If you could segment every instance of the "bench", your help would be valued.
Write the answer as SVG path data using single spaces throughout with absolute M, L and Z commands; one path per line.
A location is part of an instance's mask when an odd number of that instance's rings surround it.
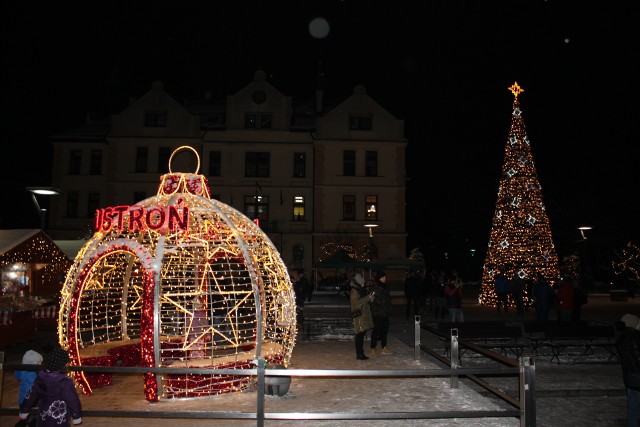
M 555 361 L 559 364 L 562 353 L 569 348 L 583 348 L 581 355 L 594 354 L 594 347 L 604 348 L 609 354 L 608 361 L 617 356 L 616 337 L 616 327 L 612 324 L 600 324 L 583 321 L 562 322 L 558 321 L 534 324 L 533 322 L 526 322 L 523 327 L 526 339 L 530 342 L 534 354 L 538 354 L 538 349 L 543 346 L 550 348 L 552 353 L 551 362 Z

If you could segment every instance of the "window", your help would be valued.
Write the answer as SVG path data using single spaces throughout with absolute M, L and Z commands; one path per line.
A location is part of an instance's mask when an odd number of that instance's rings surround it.
M 365 175 L 371 177 L 378 176 L 377 169 L 378 171 L 378 164 L 377 151 L 366 151 L 365 156 Z
M 167 114 L 163 112 L 146 112 L 145 116 L 144 127 L 166 127 Z
M 67 192 L 67 203 L 66 216 L 69 218 L 77 218 L 78 214 L 78 205 L 79 197 L 78 193 L 74 192 Z
M 350 221 L 355 220 L 355 195 L 343 195 L 343 220 Z
M 343 150 L 343 176 L 355 176 L 356 172 L 355 155 L 355 150 Z
M 217 177 L 221 176 L 221 151 L 209 151 L 209 176 L 217 176 Z
M 269 219 L 269 196 L 264 196 L 255 195 L 253 196 L 245 196 L 244 201 L 244 214 L 249 218 L 253 220 L 257 218 L 262 222 L 267 222 Z
M 158 166 L 157 164 L 158 173 L 165 174 L 169 172 L 169 161 L 171 154 L 171 147 L 159 147 L 158 156 Z
M 294 153 L 293 176 L 303 178 L 306 176 L 306 154 L 301 152 L 297 152 L 299 153 Z
M 305 221 L 305 201 L 304 196 L 294 196 L 293 207 L 293 221 Z
M 374 221 L 378 220 L 377 209 L 378 201 L 377 196 L 373 195 L 366 195 L 365 198 L 365 205 L 366 219 L 369 221 Z
M 134 191 L 133 196 L 133 204 L 136 204 L 143 200 L 147 198 L 146 196 L 146 192 L 144 191 Z
M 75 149 L 70 151 L 69 164 L 69 175 L 79 175 L 81 172 L 81 156 L 82 158 L 81 150 Z
M 349 117 L 349 122 L 350 130 L 372 130 L 372 120 L 371 116 L 367 115 L 355 115 Z
M 93 175 L 99 175 L 101 174 L 102 166 L 102 150 L 91 150 L 90 167 L 90 174 Z
M 269 177 L 270 157 L 270 153 L 266 152 L 246 152 L 245 155 L 245 177 Z
M 256 122 L 256 115 L 254 114 L 245 114 L 245 125 L 244 127 L 248 129 L 254 129 L 257 127 Z
M 272 115 L 270 114 L 261 114 L 260 117 L 260 128 L 265 129 L 270 129 L 272 126 Z
M 293 254 L 293 261 L 295 265 L 303 266 L 304 262 L 304 246 L 301 244 L 297 244 L 292 247 Z
M 93 192 L 88 194 L 87 207 L 87 218 L 91 218 L 95 216 L 96 212 L 100 207 L 100 193 L 97 193 Z
M 272 114 L 267 114 L 245 113 L 245 129 L 270 129 L 272 126 Z
M 135 173 L 142 173 L 147 172 L 148 152 L 148 147 L 137 147 L 136 151 L 135 168 Z

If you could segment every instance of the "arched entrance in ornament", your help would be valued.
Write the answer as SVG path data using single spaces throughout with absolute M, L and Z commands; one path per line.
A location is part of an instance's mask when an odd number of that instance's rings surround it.
M 122 355 L 106 355 L 112 350 L 119 348 L 121 353 L 127 352 L 126 366 L 155 366 L 154 335 L 154 298 L 156 278 L 151 255 L 145 247 L 135 241 L 120 239 L 99 246 L 80 268 L 81 274 L 69 305 L 69 318 L 67 327 L 69 350 L 73 365 L 112 366 L 115 359 Z M 82 372 L 75 372 L 75 379 L 85 394 L 91 394 L 92 386 L 110 385 L 111 376 L 103 374 L 89 374 Z M 157 386 L 149 374 L 147 384 L 151 386 L 147 393 L 154 394 Z M 123 345 L 128 347 L 126 351 L 122 350 Z

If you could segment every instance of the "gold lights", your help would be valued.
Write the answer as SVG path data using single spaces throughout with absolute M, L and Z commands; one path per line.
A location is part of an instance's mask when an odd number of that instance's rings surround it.
M 495 305 L 497 301 L 494 289 L 495 278 L 499 272 L 510 278 L 516 275 L 533 285 L 539 278 L 543 278 L 552 284 L 557 281 L 559 274 L 558 260 L 538 178 L 518 99 L 523 90 L 516 82 L 509 88 L 515 97 L 513 104 L 511 127 L 505 148 L 505 158 L 502 168 L 503 174 L 500 181 L 488 248 L 483 271 L 479 301 L 482 305 Z M 526 305 L 532 304 L 529 295 L 525 294 L 524 301 Z
M 512 93 L 514 95 L 515 99 L 517 99 L 520 93 L 524 92 L 524 89 L 523 89 L 519 86 L 517 82 L 513 82 L 515 83 L 508 88 Z
M 61 343 L 70 350 L 74 364 L 119 363 L 115 358 L 125 354 L 132 365 L 154 367 L 253 368 L 259 355 L 269 362 L 287 366 L 295 343 L 296 334 L 295 299 L 287 269 L 274 245 L 260 228 L 239 211 L 217 200 L 210 199 L 206 179 L 200 175 L 176 173 L 162 175 L 158 194 L 134 205 L 141 211 L 170 212 L 176 203 L 188 208 L 188 227 L 128 227 L 132 222 L 129 217 L 136 209 L 115 209 L 112 223 L 126 225 L 100 228 L 77 255 L 63 288 L 59 330 Z M 245 390 L 251 386 L 250 377 L 215 375 L 147 374 L 144 381 L 147 400 L 198 397 Z M 88 395 L 94 385 L 91 380 L 80 374 L 75 378 Z

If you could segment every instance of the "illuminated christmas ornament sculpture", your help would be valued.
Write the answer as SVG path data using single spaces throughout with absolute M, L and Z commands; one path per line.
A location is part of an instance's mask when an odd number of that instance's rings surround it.
M 185 146 L 174 151 L 169 161 L 169 173 L 162 176 L 157 195 L 130 206 L 116 206 L 97 211 L 94 235 L 78 254 L 68 274 L 62 291 L 59 331 L 60 344 L 69 350 L 73 365 L 128 366 L 179 368 L 252 369 L 259 355 L 267 362 L 287 366 L 294 346 L 296 333 L 295 300 L 288 272 L 277 250 L 264 232 L 250 219 L 230 206 L 211 198 L 205 176 L 196 174 L 171 172 L 171 161 L 178 150 L 189 149 L 198 157 L 196 150 Z M 214 395 L 245 390 L 251 387 L 251 377 L 230 375 L 156 374 L 144 374 L 145 397 L 148 401 Z M 91 394 L 92 387 L 110 384 L 111 376 L 76 372 L 75 380 L 85 394 Z
M 559 275 L 558 260 L 552 237 L 549 221 L 543 201 L 541 188 L 534 163 L 529 140 L 526 131 L 518 97 L 523 90 L 516 82 L 509 89 L 514 96 L 511 127 L 505 149 L 505 156 L 487 253 L 483 270 L 479 303 L 486 305 L 497 305 L 497 299 L 494 288 L 495 278 L 499 271 L 509 278 L 516 276 L 533 286 L 539 278 L 544 278 L 552 284 L 556 282 Z M 525 288 L 524 305 L 530 305 L 531 301 Z

